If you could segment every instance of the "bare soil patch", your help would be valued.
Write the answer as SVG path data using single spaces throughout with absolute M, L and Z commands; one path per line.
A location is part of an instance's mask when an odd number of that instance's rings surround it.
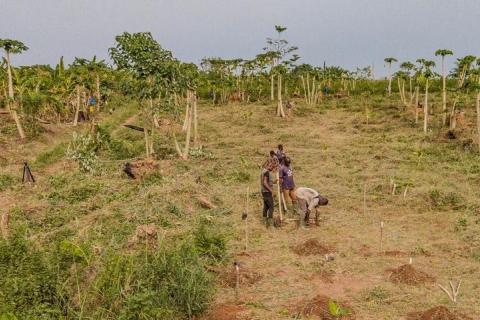
M 306 241 L 293 247 L 292 250 L 295 253 L 302 256 L 317 255 L 323 255 L 325 254 L 334 252 L 335 250 L 334 248 L 328 245 L 320 243 L 317 239 L 310 239 Z
M 299 314 L 308 318 L 323 320 L 330 320 L 341 319 L 348 320 L 355 319 L 353 313 L 352 309 L 345 304 L 341 302 L 336 301 L 327 296 L 319 294 L 313 298 L 302 302 L 297 306 L 296 311 Z M 333 301 L 342 308 L 348 311 L 348 315 L 336 317 L 330 313 L 329 306 L 330 301 Z
M 467 316 L 459 313 L 453 312 L 444 306 L 437 306 L 427 310 L 418 312 L 413 312 L 408 315 L 408 320 L 473 320 L 473 318 Z
M 241 267 L 239 271 L 239 283 L 240 287 L 250 286 L 261 280 L 262 276 L 256 272 L 252 271 L 245 267 Z M 226 287 L 235 288 L 237 280 L 237 274 L 235 268 L 230 268 L 220 274 L 220 281 L 222 285 Z
M 402 283 L 410 285 L 417 285 L 435 282 L 435 278 L 422 271 L 416 270 L 413 266 L 409 264 L 405 264 L 395 269 L 393 269 L 391 274 L 389 278 L 394 283 Z
M 222 304 L 214 307 L 209 311 L 207 312 L 205 316 L 200 319 L 205 320 L 249 320 L 250 318 L 240 314 L 246 309 L 242 305 L 228 304 Z

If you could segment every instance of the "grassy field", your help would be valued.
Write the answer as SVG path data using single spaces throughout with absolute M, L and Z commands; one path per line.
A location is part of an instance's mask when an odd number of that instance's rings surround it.
M 98 318 L 100 313 L 87 315 L 89 309 L 98 308 L 93 298 L 98 291 L 98 276 L 106 267 L 104 256 L 109 252 L 141 252 L 144 246 L 171 246 L 179 241 L 195 241 L 201 221 L 210 221 L 228 242 L 227 257 L 207 268 L 216 279 L 216 292 L 212 303 L 202 319 L 302 319 L 316 296 L 321 295 L 348 310 L 352 319 L 415 319 L 409 313 L 441 305 L 447 306 L 451 311 L 468 315 L 474 319 L 480 317 L 480 264 L 480 199 L 480 157 L 468 140 L 470 133 L 468 129 L 458 133 L 457 139 L 448 140 L 443 132 L 434 130 L 425 136 L 411 113 L 383 98 L 371 98 L 367 101 L 346 98 L 338 100 L 329 100 L 316 107 L 298 106 L 293 118 L 288 120 L 272 117 L 274 105 L 199 105 L 200 137 L 204 150 L 186 162 L 176 159 L 167 126 L 160 133 L 156 144 L 160 154 L 159 167 L 141 180 L 129 180 L 121 171 L 124 159 L 138 155 L 143 147 L 142 134 L 120 127 L 123 122 L 136 123 L 136 104 L 126 104 L 111 117 L 102 119 L 100 124 L 120 147 L 107 149 L 101 159 L 101 175 L 93 176 L 78 171 L 77 164 L 64 157 L 73 128 L 53 128 L 35 141 L 20 145 L 6 134 L 0 141 L 5 151 L 0 172 L 0 208 L 10 213 L 10 230 L 20 229 L 39 248 L 46 248 L 59 241 L 74 243 L 88 252 L 74 304 L 85 318 Z M 300 231 L 291 220 L 280 228 L 266 230 L 261 224 L 261 196 L 259 192 L 259 169 L 267 154 L 280 142 L 292 160 L 296 185 L 314 188 L 329 199 L 329 206 L 321 208 L 321 225 Z M 414 270 L 425 272 L 434 279 L 414 285 L 392 281 L 396 268 L 410 263 Z M 155 224 L 156 241 L 152 244 L 132 240 L 139 226 Z M 248 187 L 250 191 L 249 248 L 244 250 L 244 223 L 241 219 Z M 22 160 L 28 160 L 38 182 L 34 185 L 22 185 L 19 181 Z M 449 280 L 462 281 L 457 303 L 452 303 L 436 283 L 447 286 Z M 314 238 L 322 249 L 317 254 L 299 255 L 292 248 Z M 232 285 L 233 260 L 239 262 L 241 279 L 237 296 Z M 198 197 L 208 198 L 217 209 L 203 208 Z M 334 253 L 334 260 L 326 261 L 323 253 Z M 381 221 L 384 225 L 382 245 L 379 238 Z M 14 131 L 5 124 L 1 132 Z M 403 274 L 402 280 L 408 281 L 410 274 Z M 369 116 L 367 125 L 365 105 Z

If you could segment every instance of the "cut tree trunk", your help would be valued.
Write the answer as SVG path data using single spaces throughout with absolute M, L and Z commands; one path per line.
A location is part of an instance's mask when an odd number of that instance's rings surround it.
M 73 126 L 77 126 L 78 122 L 79 113 L 80 109 L 80 103 L 81 105 L 80 98 L 80 88 L 77 84 L 76 91 L 76 98 L 75 109 L 75 113 L 74 117 Z
M 446 91 L 446 84 L 445 73 L 444 58 L 442 55 L 442 113 L 442 125 L 444 126 L 446 125 L 447 115 L 447 110 Z
M 274 74 L 272 73 L 270 81 L 271 81 L 271 101 L 274 101 Z
M 193 110 L 193 118 L 194 136 L 194 148 L 198 148 L 198 140 L 199 142 L 198 133 L 198 127 L 197 108 L 197 98 L 196 93 L 194 93 L 192 94 L 193 106 L 192 104 Z
M 13 79 L 12 76 L 10 60 L 9 52 L 7 50 L 6 53 L 7 68 L 8 82 L 8 91 L 10 100 L 9 103 L 9 109 L 12 117 L 16 125 L 18 133 L 19 133 L 21 139 L 25 139 L 26 137 L 25 133 L 15 106 L 13 101 L 14 101 Z
M 479 150 L 480 152 L 480 92 L 477 93 L 476 101 L 476 105 L 477 121 L 477 135 L 478 142 L 477 140 Z
M 419 119 L 419 111 L 418 113 L 419 105 L 419 88 L 418 85 L 415 89 L 415 124 L 417 124 Z
M 283 109 L 282 92 L 282 77 L 280 74 L 277 76 L 278 80 L 277 97 L 277 116 L 284 117 L 285 117 L 285 114 Z
M 391 86 L 392 82 L 391 67 L 391 63 L 389 63 L 388 66 L 388 95 L 390 98 L 391 94 Z
M 429 82 L 427 78 L 426 82 L 425 93 L 424 110 L 424 132 L 426 135 L 428 128 L 428 92 Z
M 98 74 L 96 76 L 96 87 L 97 105 L 97 110 L 100 111 L 101 103 L 100 86 L 100 78 Z

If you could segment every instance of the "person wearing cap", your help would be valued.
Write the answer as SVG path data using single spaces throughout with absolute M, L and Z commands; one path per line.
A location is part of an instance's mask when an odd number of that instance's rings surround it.
M 311 211 L 315 209 L 316 213 L 315 220 L 318 224 L 318 212 L 316 211 L 319 206 L 324 206 L 328 204 L 328 199 L 322 196 L 315 190 L 310 188 L 304 187 L 300 187 L 295 190 L 295 195 L 298 200 L 299 207 L 300 211 L 300 226 L 303 228 L 309 224 L 309 216 Z

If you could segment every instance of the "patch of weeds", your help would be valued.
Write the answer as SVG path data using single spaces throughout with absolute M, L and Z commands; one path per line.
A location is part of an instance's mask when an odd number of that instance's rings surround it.
M 63 201 L 69 204 L 73 204 L 85 201 L 89 199 L 95 195 L 103 188 L 102 184 L 94 182 L 90 182 L 83 185 L 78 186 L 74 186 L 71 188 L 66 190 L 54 191 L 47 195 L 47 198 L 49 202 L 54 204 L 60 202 L 58 201 Z
M 215 157 L 213 153 L 203 148 L 199 148 L 195 149 L 191 149 L 189 150 L 189 154 L 192 158 L 199 159 L 206 159 L 211 160 L 215 159 Z
M 429 192 L 428 196 L 431 204 L 434 208 L 439 209 L 444 209 L 448 208 L 457 209 L 464 207 L 464 200 L 462 196 L 455 192 L 450 192 L 446 193 L 438 189 L 434 189 Z
M 14 315 L 19 319 L 57 319 L 62 317 L 62 308 L 61 304 L 64 299 L 58 291 L 60 279 L 54 266 L 49 264 L 48 259 L 43 251 L 41 251 L 22 234 L 18 232 L 11 236 L 8 240 L 0 240 L 0 275 L 0 286 L 2 294 L 0 294 L 0 309 L 2 312 L 9 312 Z
M 3 191 L 4 191 L 11 187 L 14 183 L 14 178 L 12 175 L 6 174 L 0 174 L 0 192 Z
M 159 172 L 155 172 L 153 173 L 148 175 L 143 178 L 141 184 L 143 185 L 141 186 L 147 187 L 153 185 L 158 185 L 163 183 L 164 178 Z
M 34 162 L 35 166 L 38 168 L 43 168 L 53 164 L 59 161 L 64 157 L 65 153 L 65 144 L 62 143 L 57 145 L 52 149 L 47 151 L 39 154 L 36 158 Z
M 380 286 L 375 286 L 374 288 L 365 292 L 364 297 L 365 301 L 370 302 L 376 304 L 383 304 L 390 296 L 389 292 L 387 290 Z
M 218 227 L 214 225 L 206 219 L 202 219 L 198 224 L 195 230 L 193 231 L 194 243 L 200 255 L 206 258 L 212 263 L 220 263 L 224 261 L 226 257 L 227 253 L 226 240 L 225 235 L 219 232 Z
M 184 216 L 184 213 L 181 207 L 177 206 L 175 203 L 169 203 L 167 207 L 167 211 L 177 217 L 179 217 L 179 218 Z
M 455 231 L 458 232 L 462 231 L 466 231 L 468 225 L 467 220 L 466 218 L 459 218 L 456 223 L 455 226 Z

